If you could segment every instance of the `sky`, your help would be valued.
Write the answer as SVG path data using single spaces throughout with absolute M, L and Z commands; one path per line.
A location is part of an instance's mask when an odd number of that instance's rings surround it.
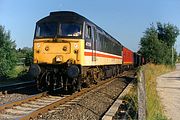
M 180 13 L 179 15 L 180 7 L 180 0 L 0 0 L 0 25 L 4 25 L 5 29 L 10 31 L 12 40 L 15 40 L 18 49 L 19 48 L 28 47 L 32 47 L 35 27 L 36 22 L 43 17 L 48 16 L 50 12 L 57 11 L 73 11 L 78 13 L 84 16 L 90 20 L 103 29 L 125 46 L 134 51 L 136 51 L 140 48 L 139 44 L 141 37 L 143 37 L 145 31 L 152 23 L 156 24 L 156 22 L 167 23 L 172 24 L 176 26 L 180 29 Z M 178 36 L 177 41 L 175 47 L 180 54 L 180 36 Z

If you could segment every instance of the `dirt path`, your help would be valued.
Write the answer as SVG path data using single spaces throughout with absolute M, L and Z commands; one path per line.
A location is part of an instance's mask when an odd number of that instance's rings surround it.
M 180 64 L 176 64 L 176 70 L 172 72 L 162 75 L 161 76 L 157 78 L 157 90 L 160 97 L 163 105 L 165 109 L 165 113 L 169 119 L 176 120 L 180 120 Z

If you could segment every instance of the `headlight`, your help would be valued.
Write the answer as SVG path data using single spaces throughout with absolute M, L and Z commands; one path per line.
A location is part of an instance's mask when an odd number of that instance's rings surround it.
M 63 60 L 62 56 L 59 55 L 55 57 L 55 61 L 58 62 L 62 62 Z
M 75 65 L 72 65 L 68 67 L 67 72 L 68 77 L 73 78 L 79 77 L 78 76 L 80 72 L 79 68 Z

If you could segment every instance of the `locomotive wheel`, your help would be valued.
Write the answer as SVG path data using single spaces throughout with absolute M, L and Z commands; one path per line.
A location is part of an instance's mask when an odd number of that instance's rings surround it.
M 76 91 L 76 87 L 72 84 L 70 85 L 68 85 L 67 88 L 68 91 L 67 92 L 71 94 L 72 94 Z
M 71 90 L 72 92 L 79 91 L 80 91 L 81 87 L 80 81 L 79 77 L 77 78 L 73 78 L 72 83 Z
M 46 88 L 50 93 L 53 92 L 53 85 L 51 80 L 52 78 L 52 74 L 51 73 L 47 73 L 46 76 Z
M 80 91 L 81 90 L 81 86 L 80 79 L 78 78 L 68 78 L 68 81 L 69 85 L 67 85 L 67 92 L 68 90 L 70 94 L 75 93 L 73 92 Z M 71 82 L 70 83 L 70 81 L 71 81 Z
M 42 91 L 41 92 L 46 90 L 45 85 L 46 87 L 46 83 L 42 80 L 45 78 L 45 74 L 47 73 L 43 72 L 45 73 L 41 73 L 37 79 L 37 87 L 38 91 Z
M 79 93 L 81 89 L 81 81 L 80 83 L 81 78 L 79 76 L 77 79 L 77 83 L 76 88 L 78 89 L 76 89 Z

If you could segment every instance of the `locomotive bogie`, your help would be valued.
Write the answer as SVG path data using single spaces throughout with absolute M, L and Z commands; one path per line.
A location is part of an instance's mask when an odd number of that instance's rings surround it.
M 121 65 L 103 65 L 101 66 L 87 66 L 82 67 L 82 77 L 81 81 L 82 80 L 81 82 L 84 84 L 89 84 L 87 85 L 94 83 L 96 83 L 102 80 L 104 80 L 113 76 L 117 76 L 118 74 L 122 73 Z

